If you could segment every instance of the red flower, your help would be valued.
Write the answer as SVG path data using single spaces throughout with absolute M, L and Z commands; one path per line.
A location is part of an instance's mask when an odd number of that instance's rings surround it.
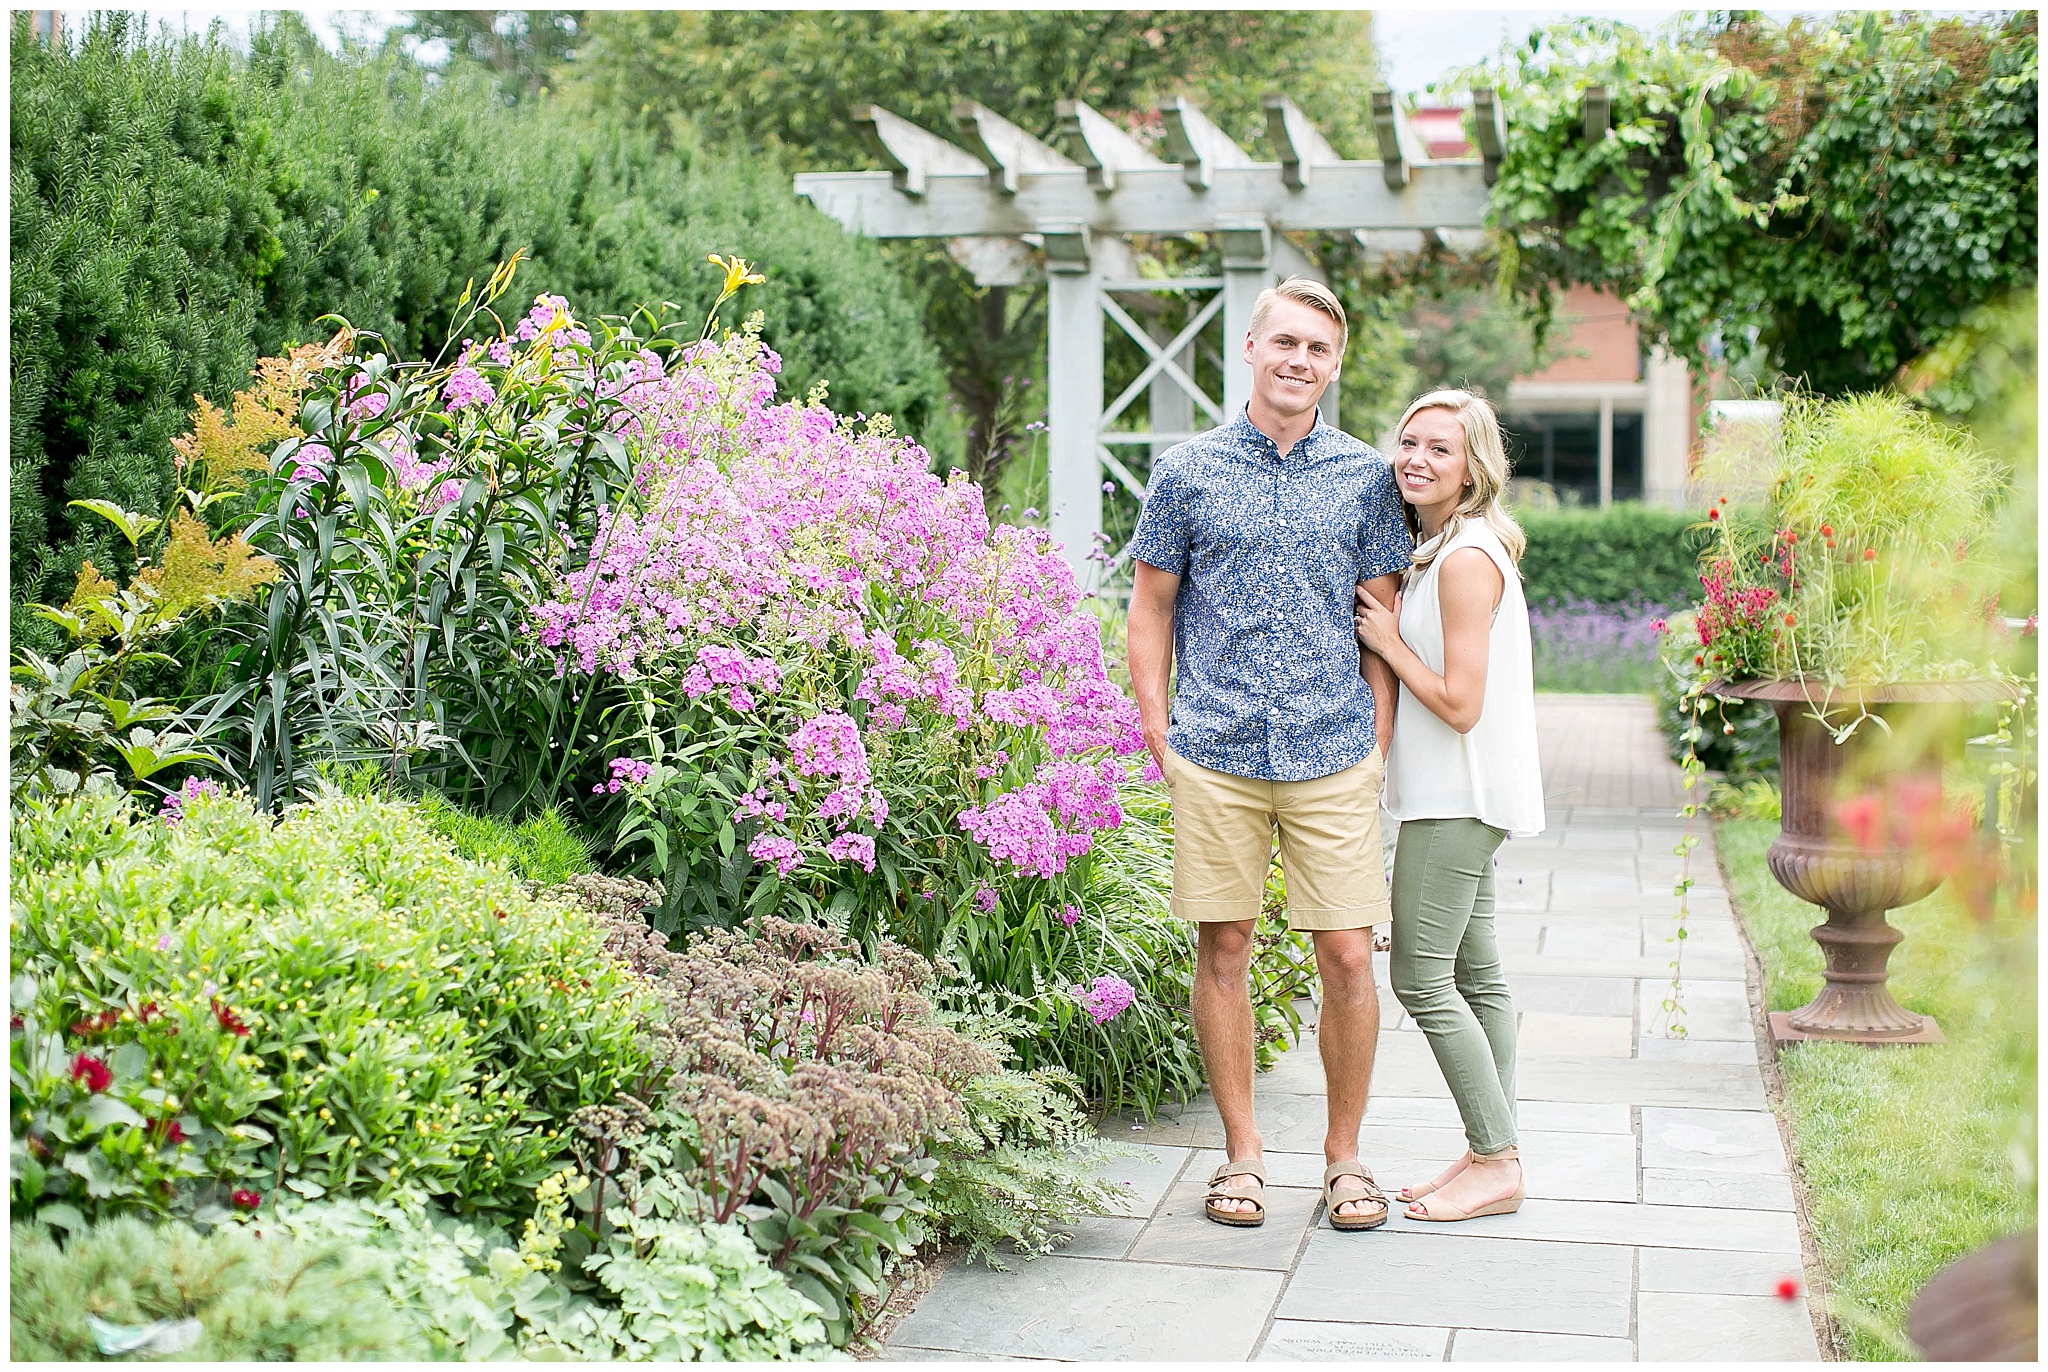
M 155 1000 L 149 1000 L 144 1002 L 137 1012 L 137 1018 L 140 1023 L 147 1024 L 163 1014 Z
M 1708 513 L 1709 520 L 1718 521 L 1721 517 L 1719 508 L 1711 508 Z
M 212 1003 L 212 1009 L 218 1022 L 223 1029 L 237 1037 L 247 1037 L 251 1032 L 250 1027 L 239 1018 L 233 1009 L 224 1005 L 216 999 Z
M 1836 820 L 1859 847 L 1868 851 L 1875 851 L 1883 847 L 1883 802 L 1876 794 L 1865 794 L 1842 802 L 1836 808 Z
M 248 1189 L 244 1188 L 231 1192 L 230 1201 L 235 1208 L 247 1211 L 252 1211 L 260 1207 L 263 1199 L 260 1194 Z
M 1793 1277 L 1787 1276 L 1779 1279 L 1775 1288 L 1775 1293 L 1779 1299 L 1788 1302 L 1795 1301 L 1799 1296 L 1801 1289 L 1801 1283 Z
M 1703 654 L 1696 654 L 1694 660 L 1696 666 L 1703 666 L 1705 659 Z
M 1830 525 L 1824 524 L 1821 528 L 1821 532 L 1824 537 L 1833 538 L 1834 531 Z
M 1788 613 L 1783 616 L 1783 621 L 1786 626 L 1790 627 L 1795 624 L 1795 617 L 1793 613 Z
M 175 1145 L 182 1142 L 185 1137 L 181 1124 L 174 1119 L 155 1120 L 150 1127 L 154 1138 L 160 1143 Z
M 21 1014 L 17 1013 L 10 1016 L 10 1026 L 11 1030 L 19 1030 L 23 1028 L 24 1024 L 24 1020 Z
M 73 1023 L 70 1027 L 71 1034 L 82 1036 L 90 1036 L 105 1032 L 116 1024 L 120 1017 L 120 1011 L 116 1009 L 108 1009 L 95 1016 L 91 1016 Z
M 1867 562 L 1875 561 L 1877 555 L 1874 549 L 1866 549 L 1863 551 L 1863 560 Z
M 82 1052 L 75 1056 L 72 1063 L 71 1074 L 74 1081 L 83 1081 L 90 1093 L 104 1092 L 112 1083 L 112 1073 L 107 1064 L 88 1053 Z

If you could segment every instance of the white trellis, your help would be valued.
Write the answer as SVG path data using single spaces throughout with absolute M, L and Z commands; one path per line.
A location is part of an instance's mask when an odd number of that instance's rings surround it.
M 1239 354 L 1259 292 L 1285 275 L 1323 275 L 1285 233 L 1322 231 L 1353 233 L 1370 247 L 1408 246 L 1481 228 L 1505 130 L 1492 91 L 1473 92 L 1479 159 L 1431 162 L 1388 91 L 1373 93 L 1378 161 L 1340 159 L 1300 108 L 1277 94 L 1264 100 L 1269 140 L 1282 160 L 1257 163 L 1190 102 L 1177 98 L 1160 109 L 1166 157 L 1155 156 L 1112 121 L 1077 100 L 1058 103 L 1058 149 L 973 101 L 954 106 L 957 144 L 874 105 L 858 108 L 855 119 L 888 171 L 799 174 L 794 189 L 851 231 L 872 237 L 944 237 L 982 285 L 1020 285 L 1041 262 L 1048 288 L 1048 420 L 1051 530 L 1085 587 L 1098 584 L 1100 563 L 1088 560 L 1102 527 L 1104 474 L 1141 498 L 1144 486 L 1115 449 L 1141 446 L 1151 457 L 1195 432 L 1195 416 L 1218 425 L 1249 397 L 1250 373 Z M 1141 278 L 1127 236 L 1211 234 L 1220 246 L 1221 277 Z M 1160 338 L 1116 298 L 1164 292 L 1208 296 L 1180 327 Z M 1138 377 L 1104 405 L 1104 325 L 1128 335 L 1147 359 Z M 1221 314 L 1223 395 L 1210 395 L 1196 381 L 1194 356 L 1201 334 Z M 1143 395 L 1148 407 L 1144 431 L 1113 429 Z M 1324 401 L 1324 417 L 1336 421 L 1335 387 Z

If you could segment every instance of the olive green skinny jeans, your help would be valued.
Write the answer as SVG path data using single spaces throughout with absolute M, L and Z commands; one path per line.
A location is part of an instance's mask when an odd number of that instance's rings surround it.
M 1391 981 L 1397 998 L 1425 1034 L 1458 1107 L 1472 1152 L 1486 1156 L 1516 1143 L 1515 1086 L 1516 1019 L 1495 939 L 1493 857 L 1506 834 L 1474 818 L 1410 820 L 1400 825 L 1393 871 Z

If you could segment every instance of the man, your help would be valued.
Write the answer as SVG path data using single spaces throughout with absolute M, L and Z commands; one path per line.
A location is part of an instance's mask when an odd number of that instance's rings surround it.
M 1220 1223 L 1250 1227 L 1264 1222 L 1262 1144 L 1253 1113 L 1254 1038 L 1248 972 L 1276 823 L 1292 929 L 1311 931 L 1324 994 L 1318 1034 L 1328 1094 L 1325 1197 L 1333 1228 L 1373 1229 L 1387 1220 L 1386 1199 L 1358 1158 L 1358 1142 L 1380 1018 L 1372 970 L 1372 928 L 1390 919 L 1377 814 L 1385 748 L 1392 731 L 1396 680 L 1382 661 L 1359 650 L 1352 619 L 1357 585 L 1389 606 L 1413 550 L 1389 464 L 1373 449 L 1319 419 L 1316 406 L 1340 367 L 1349 329 L 1340 302 L 1320 283 L 1293 277 L 1258 297 L 1242 349 L 1253 374 L 1251 400 L 1225 424 L 1166 452 L 1156 462 L 1132 547 L 1136 576 L 1128 620 L 1129 663 L 1146 743 L 1170 786 L 1176 831 L 1172 908 L 1199 928 L 1193 1007 L 1198 1041 L 1226 1134 L 1226 1161 L 1212 1177 L 1205 1213 Z M 1180 668 L 1169 713 L 1168 676 L 1177 655 Z

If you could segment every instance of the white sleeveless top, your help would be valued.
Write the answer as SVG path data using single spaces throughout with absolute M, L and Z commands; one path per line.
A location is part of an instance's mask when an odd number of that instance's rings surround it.
M 1495 533 L 1482 520 L 1467 517 L 1428 567 L 1412 576 L 1404 591 L 1399 626 L 1402 639 L 1435 673 L 1443 673 L 1445 644 L 1439 596 L 1439 569 L 1453 550 L 1471 547 L 1485 551 L 1502 573 L 1504 585 L 1489 631 L 1485 685 L 1480 716 L 1470 733 L 1460 734 L 1435 715 L 1402 684 L 1386 766 L 1384 793 L 1388 812 L 1399 820 L 1473 817 L 1515 835 L 1530 836 L 1545 829 L 1543 791 L 1536 740 L 1531 635 L 1519 572 Z

